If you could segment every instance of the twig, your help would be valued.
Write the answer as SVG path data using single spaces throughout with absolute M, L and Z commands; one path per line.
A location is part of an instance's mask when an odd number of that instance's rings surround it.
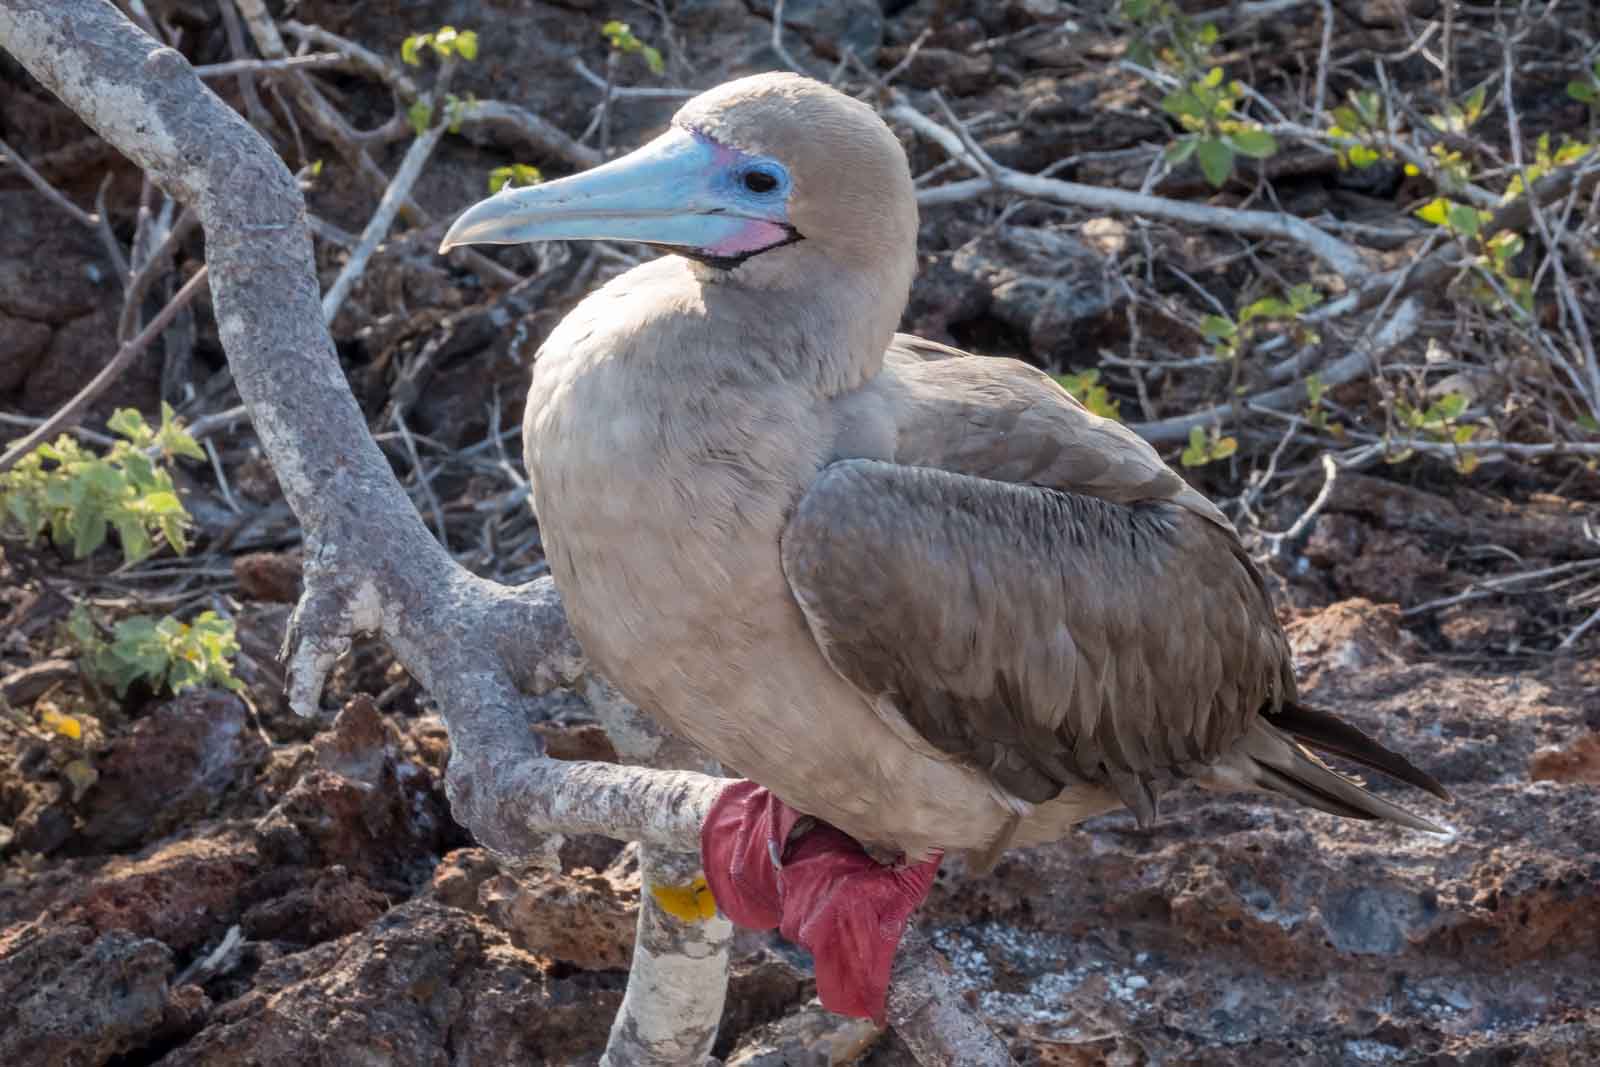
M 331 324 L 340 307 L 363 272 L 373 252 L 384 238 L 433 150 L 448 129 L 449 119 L 440 115 L 437 122 L 414 140 L 363 232 L 359 242 L 322 300 L 323 321 Z
M 117 327 L 117 340 L 124 342 L 135 333 L 141 305 L 150 286 L 165 273 L 174 250 L 193 230 L 199 221 L 192 211 L 185 209 L 160 243 L 132 274 L 124 293 L 124 300 Z
M 615 99 L 661 100 L 666 99 L 687 99 L 698 95 L 700 90 L 664 87 L 639 87 L 613 86 L 609 90 Z M 607 81 L 591 69 L 578 56 L 573 56 L 569 61 L 570 68 L 591 85 L 602 90 L 607 90 Z
M 1402 617 L 1411 617 L 1455 604 L 1484 597 L 1507 587 L 1536 579 L 1589 571 L 1600 567 L 1600 559 L 1555 565 L 1510 575 L 1484 579 L 1474 582 L 1471 587 L 1459 593 L 1425 602 L 1402 611 Z
M 461 116 L 462 127 L 481 126 L 496 126 L 520 135 L 539 150 L 561 159 L 576 167 L 586 168 L 598 165 L 604 159 L 600 153 L 574 139 L 548 121 L 520 106 L 496 100 L 478 100 L 465 106 Z
M 311 53 L 275 59 L 239 59 L 196 67 L 195 73 L 203 79 L 209 79 L 236 76 L 243 82 L 251 85 L 250 93 L 254 95 L 254 84 L 243 80 L 252 74 L 275 73 L 342 67 L 350 65 L 350 59 L 338 53 Z
M 1295 544 L 1306 532 L 1330 499 L 1338 473 L 1338 465 L 1331 454 L 1325 452 L 1321 458 L 1324 480 L 1319 492 L 1308 507 L 1291 525 L 1288 529 L 1280 533 L 1262 532 L 1262 537 L 1274 555 L 1281 555 L 1286 546 Z
M 1406 299 L 1368 343 L 1357 343 L 1347 355 L 1327 366 L 1319 375 L 1325 385 L 1331 387 L 1351 380 L 1370 369 L 1374 361 L 1412 336 L 1421 323 L 1421 306 L 1415 299 Z M 1234 404 L 1228 403 L 1188 414 L 1152 422 L 1135 424 L 1130 427 L 1155 445 L 1173 444 L 1186 440 L 1191 429 L 1217 424 L 1235 411 Z M 1262 392 L 1245 400 L 1244 405 L 1248 409 L 1279 408 L 1297 403 L 1305 397 L 1305 385 L 1297 382 Z
M 1596 609 L 1585 621 L 1571 631 L 1557 646 L 1558 650 L 1565 650 L 1573 647 L 1583 634 L 1600 622 L 1600 609 Z
M 0 459 L 0 473 L 8 470 L 36 446 L 58 432 L 119 376 L 139 353 L 184 309 L 206 281 L 209 272 L 203 264 L 196 272 L 137 336 L 122 346 L 104 368 L 70 400 L 36 429 L 15 443 Z
M 788 50 L 784 42 L 783 19 L 786 0 L 774 0 L 772 19 L 771 47 L 788 69 L 795 72 L 809 75 L 810 71 L 796 60 Z
M 402 439 L 422 494 L 428 504 L 433 516 L 439 541 L 446 551 L 450 551 L 448 531 L 440 503 L 432 488 L 431 479 L 423 464 L 402 414 L 396 410 L 393 416 L 393 421 Z
M 391 88 L 403 101 L 410 102 L 423 94 L 416 83 L 402 68 L 385 59 L 377 53 L 355 42 L 319 27 L 294 20 L 284 20 L 281 31 L 302 41 L 328 49 L 341 55 L 356 67 L 375 77 Z
M 27 163 L 25 159 L 8 145 L 4 140 L 0 138 L 0 154 L 6 157 L 18 170 L 24 178 L 49 200 L 68 213 L 77 221 L 86 227 L 93 228 L 98 225 L 98 220 L 93 214 L 80 208 L 55 188 Z
M 926 206 L 963 200 L 998 188 L 1038 199 L 1101 211 L 1129 214 L 1254 236 L 1287 239 L 1301 245 L 1343 277 L 1352 278 L 1367 275 L 1371 268 L 1357 249 L 1297 217 L 1262 211 L 1244 211 L 1178 201 L 1161 197 L 1029 175 L 995 163 L 987 170 L 957 135 L 900 100 L 885 111 L 887 117 L 900 121 L 937 143 L 953 158 L 958 158 L 984 177 L 944 185 L 918 192 L 918 204 Z
M 1600 364 L 1586 318 L 1564 266 L 1560 252 L 1560 243 L 1555 238 L 1537 200 L 1530 200 L 1529 208 L 1532 219 L 1549 252 L 1549 259 L 1555 278 L 1557 292 L 1570 320 L 1582 355 L 1587 376 L 1587 398 L 1591 416 L 1600 418 Z M 1513 161 L 1525 189 L 1531 189 L 1532 183 L 1526 167 L 1522 148 L 1520 125 L 1512 90 L 1512 71 L 1515 61 L 1513 37 L 1506 35 L 1503 39 L 1503 73 L 1501 98 L 1506 114 Z
M 60 432 L 70 433 L 103 448 L 108 448 L 116 443 L 116 439 L 80 425 L 61 427 Z M 0 411 L 0 424 L 14 425 L 32 429 L 45 424 L 48 420 L 44 418 Z

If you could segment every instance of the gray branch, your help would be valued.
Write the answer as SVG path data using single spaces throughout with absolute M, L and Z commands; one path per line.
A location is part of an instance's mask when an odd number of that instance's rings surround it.
M 205 87 L 181 54 L 152 40 L 104 0 L 0 0 L 0 45 L 95 130 L 198 216 L 205 231 L 211 292 L 220 334 L 237 386 L 306 539 L 305 589 L 287 638 L 291 703 L 303 713 L 315 710 L 326 674 L 357 634 L 377 634 L 436 700 L 450 730 L 452 749 L 446 784 L 456 817 L 488 848 L 517 857 L 541 855 L 551 832 L 598 832 L 680 852 L 698 852 L 700 825 L 724 780 L 702 773 L 550 760 L 528 724 L 534 714 L 532 695 L 562 684 L 596 689 L 549 579 L 512 589 L 478 578 L 454 563 L 429 533 L 372 439 L 343 375 L 322 314 L 304 201 L 291 174 L 261 135 Z M 1008 1063 L 1005 1047 L 957 996 L 943 967 L 922 941 L 912 938 L 901 958 L 891 996 L 891 1022 L 904 1027 L 925 1064 Z M 631 1029 L 661 1051 L 693 1028 L 692 1046 L 704 1047 L 703 998 L 675 1034 L 661 1017 L 682 1007 L 657 997 L 652 1011 L 633 1010 Z M 725 930 L 699 933 L 700 977 L 725 957 Z M 277 36 L 260 3 L 239 4 L 254 31 Z M 646 998 L 650 975 L 634 974 L 628 998 Z M 649 871 L 665 870 L 672 858 L 647 852 Z M 662 918 L 647 900 L 642 921 Z

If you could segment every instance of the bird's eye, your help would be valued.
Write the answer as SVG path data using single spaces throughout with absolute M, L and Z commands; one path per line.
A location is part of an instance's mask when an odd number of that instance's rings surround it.
M 743 183 L 746 189 L 753 193 L 762 194 L 771 192 L 779 186 L 779 179 L 766 170 L 753 170 L 746 171 L 743 177 Z

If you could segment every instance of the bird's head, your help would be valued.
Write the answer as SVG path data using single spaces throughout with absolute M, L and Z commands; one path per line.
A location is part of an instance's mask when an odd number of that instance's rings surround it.
M 559 239 L 601 239 L 646 242 L 758 283 L 798 278 L 830 267 L 850 273 L 880 273 L 908 283 L 914 266 L 917 217 L 914 191 L 904 150 L 872 108 L 812 79 L 790 74 L 761 74 L 723 84 L 692 99 L 676 114 L 668 131 L 628 155 L 572 177 L 530 187 L 505 190 L 469 208 L 449 229 L 440 250 L 476 243 L 500 244 Z

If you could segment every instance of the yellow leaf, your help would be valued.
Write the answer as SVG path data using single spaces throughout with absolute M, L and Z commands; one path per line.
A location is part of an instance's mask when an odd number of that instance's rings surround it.
M 82 725 L 76 717 L 59 712 L 52 708 L 46 707 L 41 714 L 41 722 L 58 734 L 75 741 L 82 740 Z
M 659 885 L 651 886 L 651 893 L 663 910 L 684 922 L 700 922 L 714 917 L 716 913 L 716 904 L 704 875 L 699 875 L 687 886 L 669 886 Z

